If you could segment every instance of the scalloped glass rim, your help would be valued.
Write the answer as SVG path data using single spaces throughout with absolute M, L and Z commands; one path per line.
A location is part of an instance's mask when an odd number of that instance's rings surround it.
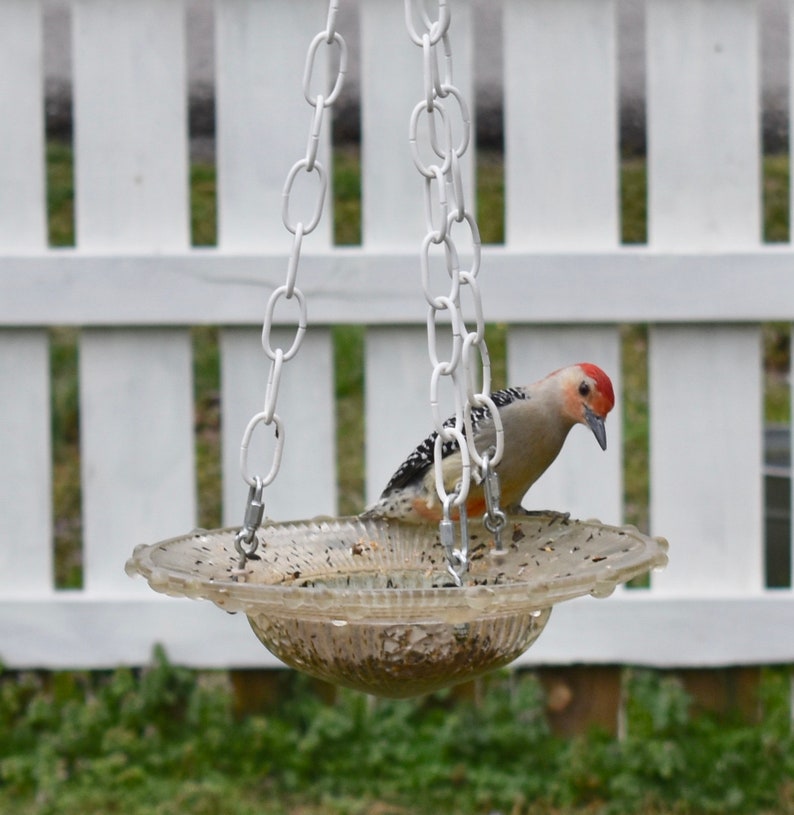
M 427 693 L 480 675 L 508 664 L 531 646 L 544 630 L 554 604 L 586 593 L 605 598 L 618 584 L 666 563 L 667 542 L 645 536 L 632 527 L 610 527 L 594 521 L 571 521 L 554 514 L 510 517 L 504 533 L 505 553 L 494 553 L 492 537 L 479 522 L 470 522 L 470 565 L 462 587 L 452 586 L 437 527 L 349 518 L 309 520 L 265 525 L 259 529 L 257 558 L 246 562 L 244 582 L 233 579 L 239 561 L 234 546 L 237 529 L 202 530 L 155 544 L 138 546 L 126 566 L 129 575 L 142 574 L 153 589 L 170 595 L 209 599 L 224 610 L 245 612 L 256 637 L 284 663 L 318 678 L 376 695 L 399 698 Z
M 200 530 L 161 542 L 137 547 L 127 564 L 128 574 L 142 574 L 154 590 L 170 595 L 209 599 L 225 610 L 250 614 L 286 613 L 317 619 L 400 621 L 437 619 L 458 624 L 491 613 L 502 614 L 542 609 L 581 595 L 608 596 L 618 584 L 667 564 L 667 544 L 664 539 L 647 537 L 631 526 L 619 527 L 547 514 L 534 516 L 511 516 L 504 534 L 506 554 L 496 557 L 492 551 L 492 536 L 476 520 L 469 523 L 471 564 L 462 587 L 450 585 L 437 527 L 349 517 L 264 524 L 259 531 L 259 560 L 248 561 L 245 583 L 232 578 L 237 559 L 233 540 L 238 529 Z

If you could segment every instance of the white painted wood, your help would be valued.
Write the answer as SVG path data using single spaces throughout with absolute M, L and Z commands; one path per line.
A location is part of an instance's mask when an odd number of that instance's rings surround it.
M 0 596 L 6 597 L 23 595 L 29 597 L 48 593 L 53 585 L 51 484 L 52 470 L 50 426 L 49 347 L 47 334 L 43 331 L 3 329 L 0 333 L 0 449 L 3 455 L 0 470 Z
M 366 499 L 368 504 L 376 500 L 397 468 L 408 455 L 434 428 L 430 404 L 430 376 L 432 369 L 428 356 L 426 330 L 422 328 L 395 327 L 369 328 L 366 337 L 365 404 L 366 452 Z
M 360 5 L 362 170 L 362 242 L 368 247 L 412 245 L 418 246 L 425 232 L 422 199 L 421 177 L 412 162 L 408 139 L 410 114 L 423 94 L 421 51 L 411 43 L 405 28 L 403 5 L 386 0 L 371 0 Z
M 702 254 L 693 249 L 662 251 L 641 248 L 589 253 L 526 253 L 494 247 L 484 248 L 481 287 L 488 320 L 512 323 L 728 322 L 789 321 L 794 317 L 794 252 L 789 246 L 775 245 L 746 251 Z M 0 256 L 0 323 L 7 325 L 187 325 L 206 322 L 248 326 L 260 323 L 269 291 L 283 283 L 287 256 L 242 254 L 204 250 L 163 254 L 99 255 L 61 250 L 40 256 Z M 418 284 L 417 256 L 413 246 L 393 251 L 372 251 L 346 247 L 320 254 L 303 254 L 299 282 L 310 303 L 310 320 L 314 323 L 334 323 L 414 324 L 425 322 L 425 308 Z
M 216 70 L 219 245 L 237 250 L 270 249 L 278 245 L 289 251 L 292 239 L 282 223 L 282 192 L 289 168 L 305 155 L 314 109 L 305 101 L 302 83 L 308 45 L 326 23 L 327 5 L 320 0 L 291 3 L 226 0 L 216 3 Z M 311 329 L 297 357 L 285 366 L 276 410 L 285 422 L 284 458 L 277 478 L 265 493 L 267 516 L 283 520 L 335 513 L 337 502 L 333 392 L 333 359 L 330 330 Z M 225 524 L 240 525 L 248 490 L 239 472 L 239 449 L 244 429 L 251 417 L 262 409 L 270 364 L 261 347 L 261 329 L 240 328 L 221 331 L 223 427 L 223 514 Z M 266 475 L 272 463 L 274 444 L 272 428 L 258 427 L 249 452 L 250 474 Z M 330 185 L 320 226 L 304 240 L 304 249 L 327 249 L 331 242 L 332 226 Z M 317 186 L 296 184 L 290 211 L 294 220 L 309 219 Z M 312 87 L 316 93 L 327 87 L 331 51 L 319 50 Z M 275 271 L 262 264 L 258 283 L 272 288 L 283 283 L 287 268 L 286 258 Z M 327 113 L 318 157 L 331 177 L 330 140 L 331 113 Z M 289 347 L 295 332 L 285 329 L 274 332 L 274 343 Z M 256 323 L 262 322 L 267 295 L 256 299 Z M 298 272 L 298 285 L 302 287 L 303 263 Z
M 739 664 L 790 664 L 794 656 L 794 604 L 788 592 L 767 592 L 751 599 L 741 596 L 660 599 L 645 591 L 631 591 L 603 600 L 584 598 L 557 605 L 541 638 L 520 659 L 517 664 L 627 664 L 667 667 L 718 667 Z M 80 593 L 67 593 L 54 600 L 0 599 L 0 655 L 6 668 L 15 669 L 47 666 L 56 669 L 81 668 L 111 668 L 120 664 L 137 665 L 149 662 L 154 643 L 162 643 L 175 663 L 206 668 L 276 666 L 280 664 L 256 639 L 242 614 L 228 615 L 208 602 L 160 597 L 147 589 L 146 600 L 130 597 L 92 598 Z
M 521 326 L 511 328 L 508 334 L 508 379 L 510 384 L 527 384 L 537 381 L 558 368 L 580 362 L 592 362 L 603 368 L 611 378 L 616 396 L 616 404 L 606 423 L 608 442 L 607 451 L 602 451 L 587 427 L 579 426 L 573 428 L 558 458 L 524 498 L 523 505 L 530 509 L 551 509 L 570 512 L 574 518 L 598 518 L 606 523 L 621 523 L 623 516 L 622 444 L 621 361 L 619 336 L 614 328 L 588 326 L 544 328 Z
M 370 248 L 416 246 L 416 252 L 427 230 L 424 218 L 423 187 L 425 181 L 413 164 L 409 147 L 409 119 L 414 108 L 424 97 L 421 49 L 411 42 L 406 28 L 403 5 L 386 0 L 370 0 L 360 5 L 361 49 L 362 202 L 362 225 L 363 243 Z M 476 209 L 473 195 L 474 137 L 474 97 L 471 65 L 473 48 L 472 14 L 470 0 L 464 0 L 453 7 L 449 36 L 453 54 L 453 76 L 455 84 L 466 100 L 472 120 L 472 142 L 461 163 L 467 206 L 473 213 Z M 459 140 L 461 115 L 459 106 L 450 97 L 440 103 L 453 123 L 454 137 Z M 423 114 L 419 130 L 420 139 L 426 138 L 426 119 Z M 428 149 L 421 154 L 429 164 L 431 155 Z
M 74 0 L 73 11 L 74 133 L 76 156 L 76 231 L 80 248 L 95 250 L 170 250 L 188 245 L 187 136 L 183 0 Z
M 190 337 L 183 330 L 151 329 L 144 331 L 86 330 L 80 345 L 81 466 L 83 483 L 84 577 L 86 590 L 95 593 L 145 593 L 139 584 L 128 579 L 122 567 L 135 545 L 187 533 L 196 525 L 196 506 Z
M 654 590 L 674 595 L 754 594 L 763 586 L 761 342 L 755 326 L 652 328 L 649 341 L 651 500 L 652 532 L 666 536 L 670 542 L 670 565 L 654 578 Z
M 78 246 L 85 251 L 185 251 L 188 243 L 184 3 L 167 0 L 142 0 L 133 4 L 119 0 L 76 0 L 73 10 L 76 216 Z M 80 340 L 80 383 L 85 581 L 87 591 L 144 592 L 123 574 L 123 562 L 134 544 L 186 532 L 196 523 L 191 352 L 189 333 L 165 329 L 146 331 L 127 330 L 87 331 Z M 124 297 L 117 280 L 109 282 L 118 300 Z
M 649 361 L 651 436 L 651 518 L 653 529 L 671 539 L 671 566 L 653 582 L 656 590 L 667 594 L 757 592 L 762 584 L 761 378 L 760 333 L 756 326 L 656 326 L 650 334 Z M 758 247 L 760 233 L 758 54 L 756 4 L 747 0 L 732 0 L 717 4 L 704 0 L 650 1 L 647 10 L 649 158 L 649 237 L 653 247 L 686 249 Z
M 4 326 L 0 333 L 0 502 L 0 596 L 48 594 L 53 586 L 52 462 L 50 421 L 49 342 L 46 330 L 18 330 Z M 46 221 L 42 33 L 41 6 L 38 0 L 1 0 L 0 5 L 0 126 L 0 253 L 42 253 L 47 241 Z
M 149 664 L 155 645 L 163 645 L 170 660 L 177 664 L 208 667 L 278 667 L 282 664 L 259 643 L 243 614 L 226 614 L 209 602 L 170 598 L 155 594 L 141 578 L 127 579 L 136 589 L 134 597 L 116 592 L 111 596 L 98 597 L 96 593 L 68 592 L 42 602 L 29 598 L 1 598 L 0 603 L 0 655 L 6 668 L 93 669 Z
M 507 0 L 504 5 L 504 67 L 506 242 L 512 246 L 566 249 L 574 247 L 611 247 L 618 241 L 619 219 L 617 201 L 618 176 L 617 91 L 616 68 L 617 58 L 615 0 Z
M 632 589 L 603 600 L 583 598 L 557 605 L 542 636 L 520 660 L 520 664 L 562 664 L 567 663 L 634 664 L 665 668 L 682 667 L 718 667 L 752 664 L 788 663 L 794 651 L 794 636 L 791 625 L 794 613 L 794 604 L 789 593 L 768 592 L 752 597 L 727 593 L 725 597 L 708 597 L 701 594 L 673 598 L 657 598 L 653 592 Z
M 292 242 L 281 221 L 282 191 L 290 166 L 305 155 L 314 110 L 304 99 L 302 83 L 307 49 L 314 36 L 326 26 L 327 4 L 321 0 L 302 0 L 288 3 L 269 0 L 217 0 L 216 5 L 216 109 L 219 245 L 243 249 L 288 248 Z M 330 193 L 326 200 L 325 215 L 318 229 L 306 240 L 306 245 L 325 247 L 331 243 Z M 300 207 L 300 191 L 308 198 L 316 192 L 314 183 L 295 187 L 297 199 L 291 210 L 294 218 L 308 221 L 314 205 Z M 327 114 L 319 156 L 330 177 L 329 135 L 332 115 Z M 321 79 L 327 75 L 326 49 L 319 49 L 314 93 L 326 88 Z
M 283 459 L 278 475 L 265 492 L 266 516 L 281 521 L 335 514 L 337 507 L 337 488 L 333 356 L 330 329 L 316 327 L 310 328 L 297 355 L 283 366 L 282 381 L 278 396 L 277 411 L 285 426 Z M 261 329 L 240 328 L 222 330 L 220 346 L 221 357 L 223 489 L 223 517 L 225 525 L 237 526 L 241 524 L 249 487 L 243 482 L 239 467 L 240 447 L 244 429 L 253 415 L 263 409 L 270 364 L 261 346 Z M 270 471 L 274 446 L 273 428 L 259 426 L 254 434 L 249 451 L 249 473 L 264 476 Z M 289 348 L 295 332 L 278 328 L 273 334 L 273 347 Z
M 649 239 L 652 245 L 725 249 L 755 245 L 760 237 L 760 117 L 757 5 L 753 0 L 649 0 L 646 13 L 649 216 Z
M 41 6 L 39 0 L 1 0 L 0 5 L 0 122 L 4 123 L 0 131 L 0 245 L 7 249 L 41 249 L 46 243 L 46 219 L 44 165 L 44 122 Z
M 221 386 L 222 518 L 222 526 L 240 526 L 248 491 L 240 472 L 240 445 L 245 427 L 253 415 L 263 407 L 268 371 L 268 362 L 261 347 L 261 328 L 228 328 L 220 330 L 219 339 Z M 249 459 L 254 470 L 264 469 L 266 458 L 272 448 L 272 436 L 269 429 L 260 428 L 252 440 Z M 265 512 L 270 515 L 272 508 L 268 499 Z
M 532 2 L 506 2 L 504 12 L 506 244 L 513 250 L 590 248 L 607 249 L 617 245 L 619 226 L 615 2 L 611 0 L 536 0 Z M 574 517 L 598 517 L 613 522 L 622 518 L 621 410 L 619 405 L 608 424 L 611 441 L 606 457 L 587 431 L 573 429 L 559 458 L 525 498 L 525 507 L 570 511 Z M 508 335 L 509 384 L 528 384 L 567 364 L 584 361 L 594 362 L 607 370 L 620 391 L 620 352 L 617 328 L 580 326 L 511 329 Z M 509 294 L 527 312 L 532 301 L 541 322 L 552 321 L 557 304 L 583 293 L 589 314 L 599 314 L 598 295 L 590 284 L 579 290 L 560 274 L 555 292 L 537 290 L 536 265 L 525 261 L 524 277 L 530 293 L 524 298 L 512 289 Z
M 373 264 L 367 274 L 376 286 L 389 288 L 399 279 L 406 282 L 403 317 L 422 326 L 397 329 L 389 325 L 368 330 L 365 349 L 366 379 L 366 503 L 376 500 L 394 471 L 416 445 L 434 429 L 429 400 L 431 368 L 424 325 L 427 308 L 422 292 L 419 271 L 419 250 L 427 229 L 424 216 L 423 178 L 412 162 L 408 139 L 410 114 L 423 97 L 422 51 L 411 42 L 405 26 L 403 6 L 380 0 L 361 4 L 362 182 L 362 235 L 367 250 L 398 247 L 406 253 L 398 270 Z M 472 57 L 473 39 L 471 4 L 467 1 L 454 5 L 449 36 L 453 55 L 453 77 L 468 106 L 472 119 L 471 142 L 462 162 L 466 207 L 476 212 L 473 189 L 474 137 Z M 461 110 L 451 97 L 440 103 L 453 123 L 453 139 L 460 140 Z M 350 286 L 361 320 L 370 321 L 371 309 L 360 301 L 356 284 Z M 396 300 L 389 294 L 382 302 L 393 323 L 398 315 Z M 460 232 L 461 262 L 466 263 L 464 232 Z M 426 119 L 419 129 L 420 140 L 426 133 Z M 429 151 L 421 154 L 430 162 Z M 449 399 L 449 413 L 455 404 Z

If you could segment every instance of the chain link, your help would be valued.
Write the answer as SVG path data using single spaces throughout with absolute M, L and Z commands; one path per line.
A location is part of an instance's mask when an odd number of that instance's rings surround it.
M 244 577 L 244 562 L 254 555 L 257 546 L 256 531 L 264 515 L 263 489 L 275 480 L 280 467 L 285 437 L 285 426 L 276 411 L 278 396 L 284 365 L 294 358 L 302 344 L 307 328 L 307 300 L 297 284 L 303 239 L 317 228 L 321 220 L 328 187 L 327 173 L 317 157 L 323 129 L 327 119 L 325 112 L 332 107 L 341 92 L 347 70 L 348 54 L 345 39 L 335 30 L 339 0 L 330 0 L 324 29 L 315 35 L 308 47 L 302 81 L 303 95 L 312 109 L 305 156 L 296 161 L 288 172 L 282 192 L 282 220 L 287 231 L 293 235 L 285 282 L 271 293 L 265 309 L 262 333 L 262 346 L 266 356 L 271 361 L 263 409 L 252 417 L 244 431 L 240 449 L 240 470 L 243 479 L 250 487 L 243 525 L 235 542 L 241 561 L 235 577 Z M 260 425 L 273 428 L 275 441 L 270 468 L 266 476 L 255 475 L 249 470 L 248 452 L 253 433 Z M 273 343 L 274 312 L 281 299 L 295 302 L 298 310 L 294 339 L 287 349 Z M 307 176 L 313 176 L 317 188 L 313 208 L 306 218 L 293 219 L 290 207 L 294 185 Z M 317 66 L 326 61 L 320 53 L 332 48 L 338 50 L 338 70 L 335 78 L 326 83 Z M 331 86 L 328 93 L 318 92 L 315 86 L 323 83 Z
M 464 546 L 454 547 L 454 530 L 450 532 L 454 507 L 461 522 L 461 539 L 467 536 L 465 530 L 465 508 L 472 478 L 483 487 L 486 498 L 488 527 L 498 541 L 503 515 L 499 507 L 498 478 L 494 469 L 503 456 L 504 436 L 501 418 L 490 396 L 490 362 L 486 344 L 483 311 L 477 277 L 480 268 L 481 240 L 475 217 L 467 205 L 460 163 L 471 142 L 471 117 L 463 93 L 454 85 L 452 50 L 450 34 L 451 13 L 446 0 L 438 0 L 431 12 L 428 0 L 405 0 L 405 20 L 410 40 L 422 49 L 423 99 L 414 107 L 409 122 L 409 144 L 414 164 L 424 180 L 426 234 L 421 246 L 420 261 L 423 292 L 430 307 L 427 320 L 428 352 L 433 369 L 431 376 L 431 408 L 437 434 L 434 461 L 436 488 L 444 510 L 440 530 L 450 569 L 458 585 L 467 565 Z M 448 295 L 438 295 L 431 290 L 430 247 L 442 244 L 451 287 Z M 494 421 L 496 444 L 484 451 L 477 450 L 472 410 L 487 408 Z M 461 451 L 461 470 L 452 492 L 447 491 L 441 458 L 445 442 L 456 441 Z M 455 224 L 464 223 L 470 228 L 471 266 L 461 270 L 459 249 L 453 234 Z M 452 335 L 450 359 L 442 359 L 438 349 L 438 326 L 441 313 L 449 323 Z M 452 424 L 446 427 L 439 407 L 442 380 L 446 382 L 456 408 Z M 473 328 L 466 326 L 461 300 L 464 290 L 472 302 Z M 420 121 L 427 120 L 427 136 L 420 136 Z M 436 157 L 428 162 L 422 157 L 432 154 Z M 455 103 L 447 109 L 446 102 L 451 99 Z M 479 468 L 472 474 L 472 462 Z
M 432 45 L 436 45 L 447 32 L 451 21 L 451 16 L 447 6 L 447 0 L 438 0 L 438 17 L 435 21 L 431 19 L 425 5 L 421 0 L 417 3 L 406 0 L 405 9 L 406 28 L 413 43 L 421 47 L 424 33 L 428 34 Z M 415 27 L 414 12 L 415 10 L 427 31 L 420 35 Z

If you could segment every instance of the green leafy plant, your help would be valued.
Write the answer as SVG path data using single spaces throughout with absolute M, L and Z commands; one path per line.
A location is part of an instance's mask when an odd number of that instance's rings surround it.
M 227 815 L 248 812 L 331 815 L 360 812 L 465 813 L 615 812 L 728 813 L 785 812 L 790 806 L 794 745 L 787 718 L 787 673 L 769 670 L 762 685 L 766 713 L 761 726 L 726 724 L 705 716 L 691 717 L 688 697 L 677 680 L 655 672 L 631 672 L 627 685 L 628 734 L 622 741 L 596 731 L 569 740 L 549 733 L 541 687 L 531 673 L 494 675 L 483 683 L 480 701 L 463 699 L 450 690 L 417 700 L 375 700 L 351 691 L 339 691 L 333 705 L 322 700 L 303 675 L 286 674 L 284 699 L 273 713 L 235 716 L 231 683 L 225 672 L 196 672 L 172 665 L 159 648 L 147 669 L 95 673 L 1 673 L 0 678 L 0 811 L 9 815 L 110 812 L 156 815 L 178 811 Z

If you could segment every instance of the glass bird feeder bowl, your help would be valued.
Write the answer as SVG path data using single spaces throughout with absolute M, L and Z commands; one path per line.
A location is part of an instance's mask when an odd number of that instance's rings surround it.
M 244 612 L 260 642 L 287 665 L 330 682 L 385 697 L 409 697 L 455 684 L 509 664 L 536 640 L 548 621 L 553 604 L 582 595 L 606 597 L 621 583 L 667 563 L 667 541 L 645 536 L 632 527 L 612 527 L 593 521 L 575 521 L 556 514 L 510 516 L 503 534 L 503 553 L 495 552 L 492 536 L 479 521 L 469 520 L 469 566 L 460 588 L 453 585 L 436 526 L 347 518 L 266 524 L 259 528 L 257 557 L 246 562 L 244 578 L 234 579 L 239 559 L 234 544 L 236 529 L 201 531 L 155 544 L 138 546 L 127 565 L 128 574 L 143 574 L 153 590 L 170 595 L 209 599 L 226 612 Z

